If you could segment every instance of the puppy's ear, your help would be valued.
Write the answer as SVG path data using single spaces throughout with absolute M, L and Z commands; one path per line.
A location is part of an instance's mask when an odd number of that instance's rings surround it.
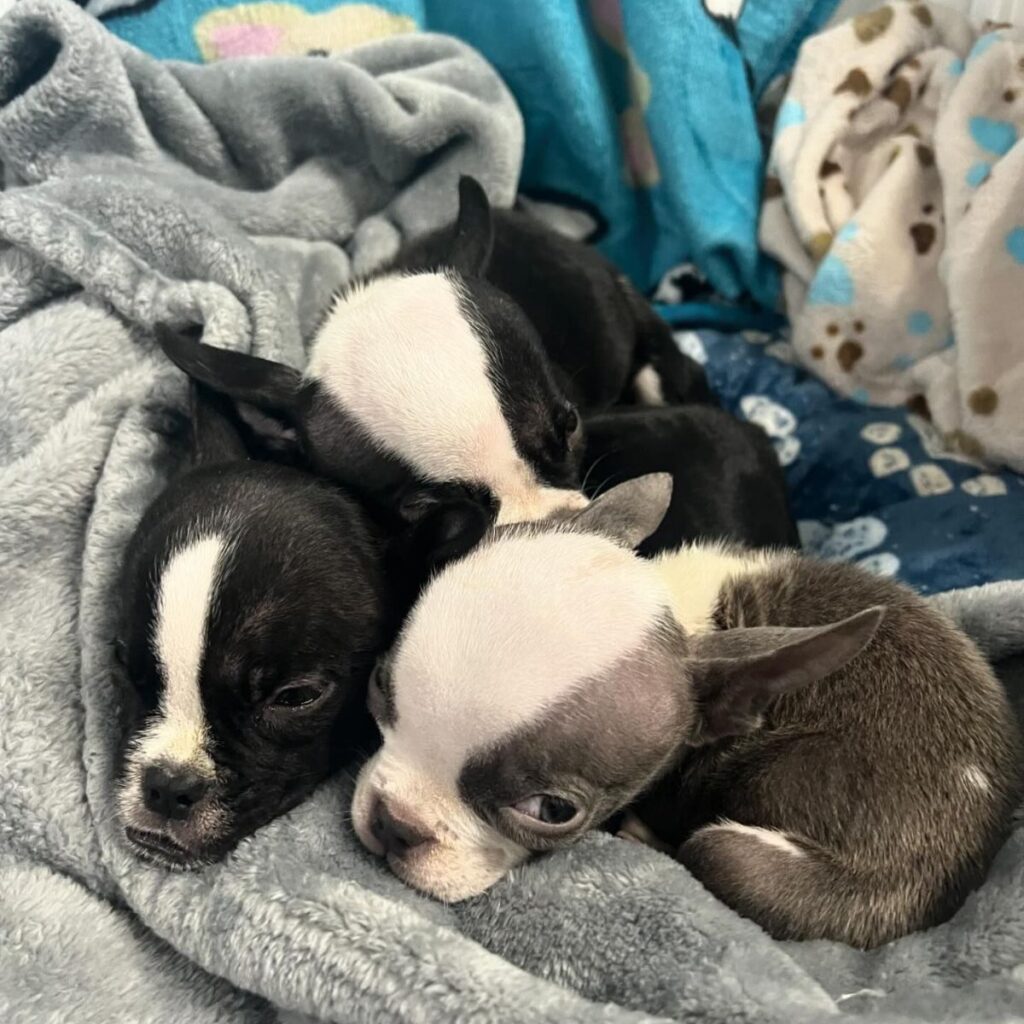
M 248 460 L 248 452 L 234 422 L 234 410 L 229 400 L 202 384 L 192 380 L 190 388 L 191 436 L 191 452 L 193 465 L 244 461 Z
M 399 516 L 408 524 L 400 541 L 407 564 L 419 568 L 419 575 L 424 577 L 439 570 L 446 564 L 468 553 L 483 537 L 494 521 L 495 511 L 487 495 L 456 484 L 412 488 L 403 495 L 398 505 Z
M 697 730 L 689 742 L 698 745 L 729 736 L 749 733 L 759 726 L 761 714 L 774 698 L 807 686 L 837 671 L 861 653 L 872 640 L 885 613 L 885 607 L 872 607 L 843 620 L 820 627 L 804 628 L 758 627 L 731 629 L 699 635 L 693 638 L 691 669 L 695 694 L 699 708 Z
M 298 402 L 301 374 L 291 367 L 249 355 L 205 345 L 197 335 L 169 329 L 161 325 L 156 331 L 158 341 L 167 357 L 194 380 L 231 400 L 238 416 L 248 429 L 254 446 L 261 454 L 291 462 L 297 461 L 300 444 L 297 428 Z
M 583 531 L 604 535 L 626 547 L 635 548 L 658 529 L 669 507 L 673 488 L 673 477 L 667 473 L 651 473 L 625 482 L 612 488 L 592 501 L 587 507 L 568 520 Z
M 477 180 L 469 176 L 462 176 L 459 183 L 459 208 L 449 261 L 456 270 L 468 276 L 482 276 L 489 265 L 493 246 L 494 234 L 490 203 L 484 189 Z

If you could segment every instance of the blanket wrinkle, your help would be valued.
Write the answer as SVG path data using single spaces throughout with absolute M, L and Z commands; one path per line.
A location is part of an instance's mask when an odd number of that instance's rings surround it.
M 464 44 L 430 35 L 395 36 L 329 59 L 227 60 L 203 68 L 159 63 L 107 34 L 69 0 L 20 0 L 0 22 L 0 125 L 0 157 L 7 187 L 0 195 L 0 714 L 0 1019 L 89 1024 L 144 1018 L 157 1024 L 261 1024 L 278 1019 L 336 1022 L 625 1022 L 690 1021 L 809 1024 L 837 1014 L 837 997 L 867 986 L 890 993 L 861 1014 L 874 1024 L 923 1021 L 939 1005 L 948 1020 L 970 1018 L 976 1001 L 995 993 L 1004 1008 L 1024 984 L 1013 967 L 1024 928 L 1022 833 L 1017 830 L 983 888 L 950 923 L 868 955 L 826 943 L 780 944 L 718 902 L 676 862 L 652 851 L 599 834 L 520 870 L 480 898 L 454 906 L 430 902 L 400 883 L 360 846 L 347 824 L 351 776 L 328 780 L 309 800 L 243 842 L 225 861 L 196 872 L 169 872 L 137 860 L 122 840 L 114 798 L 118 698 L 111 653 L 121 558 L 140 516 L 182 460 L 173 425 L 185 408 L 186 381 L 154 351 L 152 324 L 203 320 L 211 341 L 301 365 L 316 313 L 350 274 L 388 259 L 405 238 L 451 218 L 459 173 L 478 175 L 496 203 L 512 201 L 523 143 L 522 119 L 496 73 Z M 1024 649 L 1024 624 L 1002 617 L 1010 602 L 983 592 L 952 597 L 951 610 L 978 640 L 1007 655 Z M 369 157 L 357 165 L 316 158 L 360 144 Z M 295 118 L 306 106 L 334 116 Z
M 911 407 L 932 423 L 943 445 L 972 459 L 1024 471 L 1024 346 L 1017 327 L 1024 309 L 1024 230 L 1020 215 L 1024 177 L 1024 148 L 1017 143 L 1024 124 L 1024 28 L 975 31 L 962 15 L 944 6 L 901 1 L 861 14 L 810 39 L 803 48 L 776 122 L 761 219 L 761 243 L 782 262 L 795 351 L 802 362 L 840 393 L 860 403 Z M 921 478 L 921 488 L 944 486 L 940 479 Z

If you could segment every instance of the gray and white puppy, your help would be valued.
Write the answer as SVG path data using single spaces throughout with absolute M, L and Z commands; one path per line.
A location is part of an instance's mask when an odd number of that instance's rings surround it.
M 352 806 L 356 835 L 406 883 L 452 902 L 481 892 L 534 853 L 567 845 L 626 807 L 716 894 L 781 939 L 831 938 L 867 948 L 945 918 L 984 874 L 1019 794 L 1019 736 L 1001 685 L 967 637 L 907 588 L 849 565 L 821 563 L 792 552 L 757 552 L 699 543 L 647 562 L 632 550 L 657 528 L 670 499 L 670 478 L 653 474 L 618 486 L 567 521 L 502 529 L 431 581 L 371 683 L 370 706 L 383 734 L 383 746 L 361 771 Z

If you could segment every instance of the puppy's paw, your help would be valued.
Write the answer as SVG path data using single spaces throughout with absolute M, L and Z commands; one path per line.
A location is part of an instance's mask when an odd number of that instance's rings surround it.
M 643 823 L 637 816 L 630 812 L 626 816 L 616 834 L 617 838 L 647 846 L 664 853 L 671 853 L 671 847 L 658 839 L 650 828 Z

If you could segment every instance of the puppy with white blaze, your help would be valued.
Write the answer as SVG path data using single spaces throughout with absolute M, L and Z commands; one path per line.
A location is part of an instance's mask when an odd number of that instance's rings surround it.
M 431 250 L 431 260 L 414 267 L 400 257 L 396 264 L 348 287 L 337 296 L 313 340 L 306 371 L 204 344 L 183 334 L 164 331 L 160 339 L 167 356 L 192 377 L 235 400 L 244 416 L 278 454 L 353 489 L 403 522 L 415 521 L 423 511 L 444 502 L 473 501 L 506 522 L 537 519 L 563 507 L 579 508 L 586 503 L 577 489 L 581 428 L 579 414 L 559 386 L 536 329 L 519 306 L 485 279 L 491 256 L 495 231 L 486 194 L 474 179 L 463 179 L 458 220 L 449 237 Z
M 114 646 L 123 686 L 127 728 L 119 775 L 119 809 L 126 837 L 140 857 L 171 867 L 190 867 L 222 857 L 243 837 L 295 805 L 366 740 L 365 686 L 375 657 L 385 642 L 389 603 L 382 572 L 381 541 L 360 506 L 336 488 L 295 469 L 249 460 L 227 412 L 216 407 L 217 398 L 193 385 L 193 465 L 178 476 L 146 512 L 129 545 L 122 578 L 122 624 Z
M 985 873 L 1020 793 L 1020 738 L 1001 684 L 966 636 L 907 588 L 847 564 L 825 564 L 791 552 L 756 552 L 698 543 L 645 562 L 633 549 L 657 528 L 670 500 L 670 478 L 655 474 L 620 485 L 565 521 L 503 528 L 432 579 L 371 681 L 370 706 L 383 735 L 382 747 L 361 771 L 352 806 L 355 833 L 404 881 L 435 897 L 456 902 L 480 893 L 533 854 L 562 847 L 629 807 L 628 832 L 672 852 L 716 895 L 781 939 L 829 938 L 868 948 L 946 918 Z

